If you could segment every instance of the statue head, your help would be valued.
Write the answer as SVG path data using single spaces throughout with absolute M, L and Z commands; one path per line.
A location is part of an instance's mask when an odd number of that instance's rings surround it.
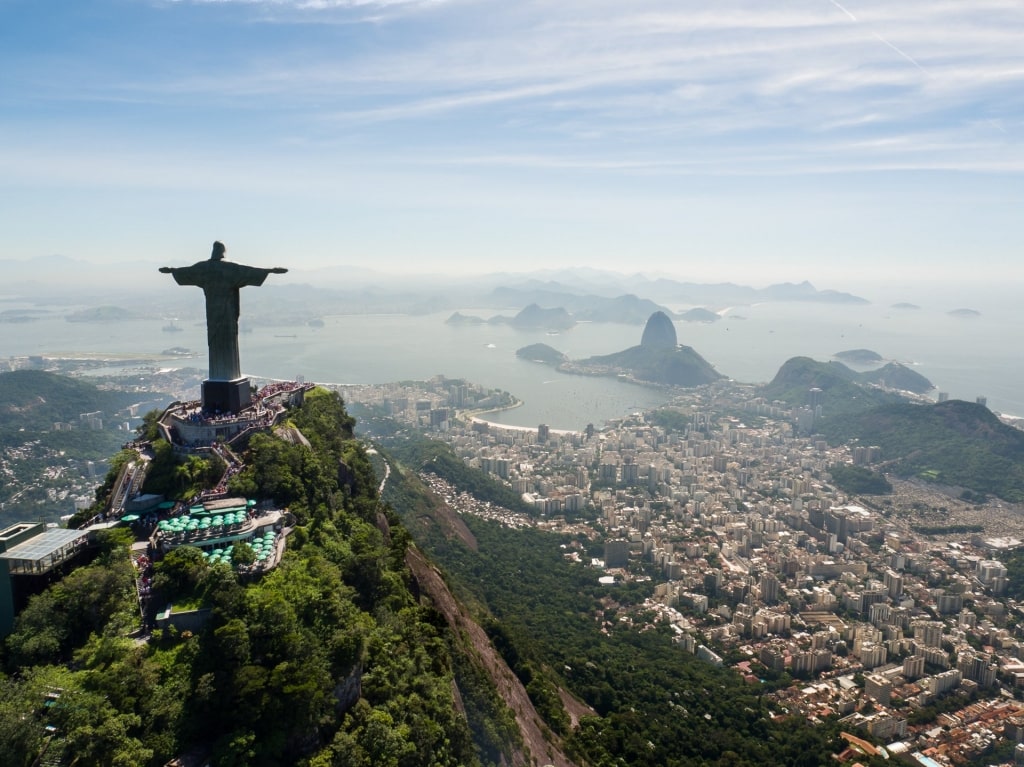
M 215 241 L 213 245 L 213 248 L 211 256 L 211 260 L 219 261 L 223 259 L 226 249 L 223 243 Z

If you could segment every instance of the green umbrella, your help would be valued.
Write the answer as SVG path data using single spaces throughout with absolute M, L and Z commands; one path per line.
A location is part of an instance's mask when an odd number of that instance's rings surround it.
M 128 514 L 121 517 L 120 521 L 128 523 L 140 520 L 140 516 L 136 514 Z

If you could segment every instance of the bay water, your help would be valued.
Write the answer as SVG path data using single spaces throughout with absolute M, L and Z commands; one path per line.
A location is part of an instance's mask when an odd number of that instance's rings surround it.
M 616 379 L 565 375 L 543 365 L 516 357 L 517 348 L 543 342 L 575 359 L 616 352 L 639 343 L 643 327 L 604 323 L 581 323 L 559 334 L 517 330 L 507 325 L 447 325 L 451 311 L 426 315 L 340 315 L 323 317 L 323 326 L 259 326 L 240 336 L 242 366 L 246 375 L 342 384 L 382 383 L 445 376 L 511 392 L 524 406 L 494 416 L 496 421 L 525 427 L 546 423 L 557 429 L 579 429 L 665 402 L 669 394 Z M 788 358 L 805 355 L 824 362 L 840 351 L 863 348 L 911 366 L 952 398 L 972 400 L 982 395 L 994 411 L 1024 416 L 1024 355 L 1020 350 L 1024 322 L 1012 303 L 982 307 L 978 316 L 953 316 L 944 308 L 897 308 L 875 304 L 858 305 L 772 302 L 725 309 L 717 323 L 675 322 L 679 342 L 691 346 L 723 374 L 740 382 L 768 382 Z M 164 332 L 165 320 L 99 323 L 65 321 L 66 306 L 28 322 L 0 324 L 0 357 L 100 355 L 151 356 L 178 345 L 201 353 L 188 361 L 167 361 L 167 366 L 206 367 L 206 336 L 203 316 L 178 319 L 179 332 Z M 490 318 L 496 311 L 465 309 L 461 313 Z

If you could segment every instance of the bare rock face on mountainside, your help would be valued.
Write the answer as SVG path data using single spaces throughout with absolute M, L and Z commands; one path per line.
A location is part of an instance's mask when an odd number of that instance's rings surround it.
M 653 349 L 675 349 L 678 344 L 675 328 L 670 318 L 663 311 L 656 311 L 649 317 L 641 338 L 641 347 Z

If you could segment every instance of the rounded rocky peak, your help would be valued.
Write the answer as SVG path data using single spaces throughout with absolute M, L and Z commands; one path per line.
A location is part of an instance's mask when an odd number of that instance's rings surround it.
M 642 347 L 674 349 L 677 345 L 677 336 L 675 328 L 670 318 L 662 311 L 656 311 L 651 315 L 646 324 L 641 341 Z

